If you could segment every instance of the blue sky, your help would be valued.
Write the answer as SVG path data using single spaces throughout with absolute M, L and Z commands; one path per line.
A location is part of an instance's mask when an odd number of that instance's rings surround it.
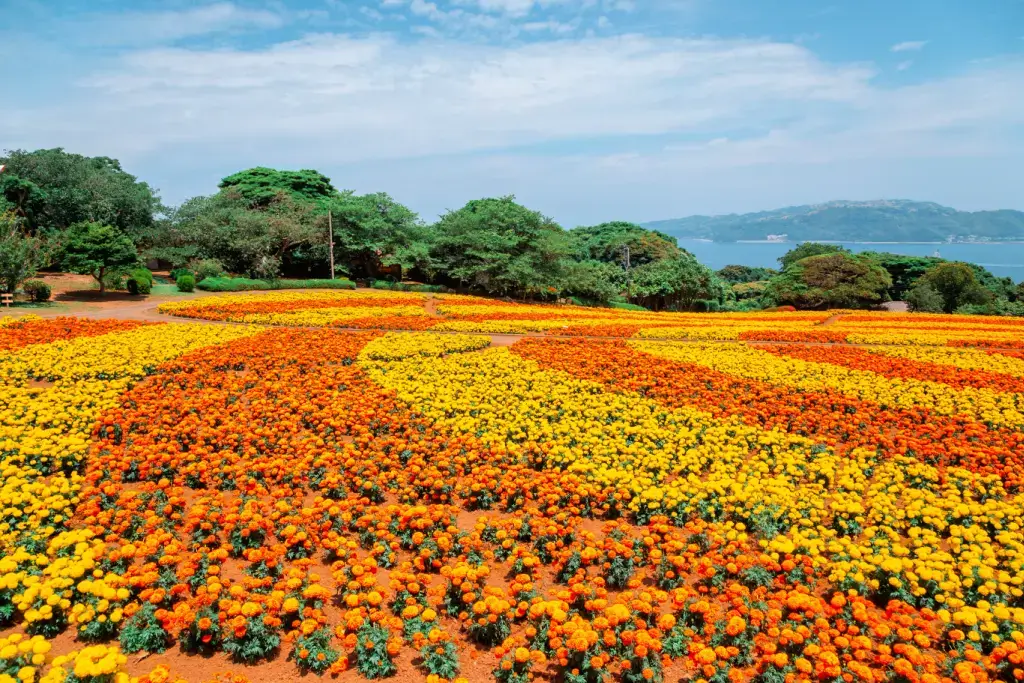
M 321 169 L 341 188 L 389 192 L 428 219 L 475 197 L 511 194 L 569 227 L 615 219 L 641 221 L 695 214 L 743 212 L 837 199 L 906 198 L 935 201 L 964 209 L 1024 208 L 1024 0 L 479 0 L 312 0 L 288 1 L 0 0 L 0 76 L 6 87 L 0 114 L 0 148 L 62 147 L 82 154 L 116 156 L 127 169 L 159 188 L 167 203 L 214 191 L 219 177 L 252 165 Z

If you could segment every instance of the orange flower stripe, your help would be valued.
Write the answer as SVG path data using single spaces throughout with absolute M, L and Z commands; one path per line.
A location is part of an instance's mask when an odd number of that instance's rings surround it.
M 35 344 L 42 344 L 81 337 L 91 337 L 118 331 L 128 330 L 140 325 L 151 324 L 139 321 L 121 320 L 96 320 L 63 316 L 50 319 L 43 319 L 36 316 L 26 316 L 22 318 L 0 318 L 0 352 L 11 351 Z

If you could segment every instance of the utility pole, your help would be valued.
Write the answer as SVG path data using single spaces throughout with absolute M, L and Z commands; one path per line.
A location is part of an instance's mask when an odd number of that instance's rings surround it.
M 624 252 L 624 261 L 627 278 L 627 303 L 631 303 L 631 292 L 632 288 L 630 266 L 630 249 L 628 244 L 623 244 Z
M 335 280 L 335 266 L 333 252 L 333 236 L 332 213 L 330 209 L 328 215 L 329 239 L 329 250 L 330 272 L 330 279 Z

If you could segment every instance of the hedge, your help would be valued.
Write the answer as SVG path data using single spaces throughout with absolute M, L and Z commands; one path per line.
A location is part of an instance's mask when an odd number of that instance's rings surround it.
M 395 291 L 430 293 L 438 293 L 444 291 L 444 287 L 437 285 L 415 284 L 398 283 L 382 280 L 375 280 L 371 282 L 371 288 Z
M 306 280 L 258 280 L 245 278 L 207 277 L 196 285 L 200 289 L 205 291 L 222 292 L 291 289 L 355 289 L 355 283 L 348 280 L 339 279 L 333 280 L 322 279 Z
M 642 306 L 634 304 L 623 302 L 611 302 L 609 305 L 610 308 L 623 310 L 636 311 L 648 311 L 648 309 Z

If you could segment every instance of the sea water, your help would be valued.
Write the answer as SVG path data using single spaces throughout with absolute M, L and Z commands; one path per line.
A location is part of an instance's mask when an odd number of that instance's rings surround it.
M 975 263 L 986 268 L 996 276 L 1012 278 L 1016 282 L 1024 280 L 1024 243 L 907 243 L 849 242 L 840 244 L 854 252 L 875 251 L 917 256 L 940 256 L 945 259 Z M 779 268 L 778 258 L 798 244 L 793 242 L 713 242 L 701 240 L 679 239 L 678 244 L 695 255 L 698 260 L 715 270 L 731 264 Z

